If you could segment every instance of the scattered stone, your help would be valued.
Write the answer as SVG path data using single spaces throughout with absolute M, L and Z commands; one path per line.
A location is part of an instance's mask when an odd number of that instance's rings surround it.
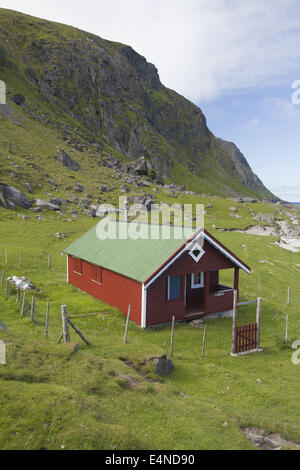
M 272 434 L 268 434 L 264 429 L 248 428 L 243 428 L 242 430 L 246 436 L 254 445 L 262 450 L 280 450 L 284 447 L 286 448 L 293 447 L 300 450 L 300 445 L 292 441 L 288 441 L 282 437 L 277 433 Z
M 122 185 L 120 189 L 120 193 L 129 193 L 130 191 L 130 187 L 126 185 Z
M 79 183 L 75 183 L 75 192 L 79 193 L 83 192 L 84 187 L 80 184 Z
M 100 192 L 104 192 L 111 191 L 111 190 L 110 186 L 106 185 L 103 185 L 103 184 L 99 186 L 99 190 Z
M 50 179 L 47 179 L 47 182 L 52 185 L 52 186 L 57 187 L 58 185 L 56 182 Z
M 191 320 L 190 325 L 194 327 L 198 327 L 202 328 L 204 325 L 204 324 L 203 320 L 199 319 L 197 319 L 192 321 Z
M 236 207 L 232 206 L 232 208 L 231 206 L 229 210 L 232 212 L 237 212 L 238 210 Z
M 33 191 L 32 187 L 30 182 L 26 182 L 25 184 L 27 188 L 28 193 L 30 193 L 30 195 Z
M 37 208 L 48 210 L 60 210 L 60 208 L 59 206 L 48 201 L 43 200 L 39 199 L 37 199 L 35 203 Z
M 78 171 L 80 167 L 80 165 L 75 161 L 62 149 L 58 149 L 56 155 L 55 153 L 54 158 L 65 166 L 74 171 Z

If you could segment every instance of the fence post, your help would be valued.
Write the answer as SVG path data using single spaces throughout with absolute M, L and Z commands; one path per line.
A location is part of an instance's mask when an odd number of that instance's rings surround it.
M 46 321 L 45 336 L 48 337 L 48 333 L 49 319 L 49 307 L 50 305 L 48 301 L 47 303 L 46 319 Z
M 236 354 L 236 331 L 237 313 L 237 307 L 238 291 L 234 289 L 233 308 L 232 327 L 232 354 Z
M 21 288 L 17 287 L 17 294 L 16 303 L 18 303 L 20 299 L 20 289 Z
M 48 269 L 50 269 L 51 263 L 51 255 L 49 252 L 48 257 Z
M 62 322 L 63 334 L 64 342 L 70 342 L 70 338 L 69 325 L 67 315 L 67 307 L 66 305 L 62 305 L 61 307 L 62 317 Z
M 26 295 L 26 291 L 24 290 L 22 305 L 21 310 L 21 317 L 25 316 L 25 309 Z
M 31 310 L 30 323 L 33 323 L 34 322 L 35 306 L 35 300 L 33 295 L 32 294 Z
M 4 269 L 2 272 L 2 276 L 1 281 L 2 285 L 4 285 L 5 276 L 6 272 Z
M 260 349 L 260 338 L 261 320 L 261 312 L 262 298 L 258 297 L 260 298 L 257 298 L 257 310 L 256 314 L 257 332 L 257 349 Z
M 174 340 L 174 333 L 175 321 L 175 317 L 173 314 L 172 318 L 172 322 L 171 337 L 171 342 L 170 355 L 172 358 L 173 354 Z
M 129 324 L 131 308 L 131 305 L 129 305 L 127 317 L 126 322 L 124 338 L 124 343 L 128 342 L 127 341 L 127 339 Z
M 288 329 L 289 315 L 286 315 L 286 321 L 285 336 L 285 341 L 288 341 Z
M 205 325 L 203 335 L 202 351 L 202 356 L 203 358 L 205 353 L 205 349 L 206 333 L 207 327 Z

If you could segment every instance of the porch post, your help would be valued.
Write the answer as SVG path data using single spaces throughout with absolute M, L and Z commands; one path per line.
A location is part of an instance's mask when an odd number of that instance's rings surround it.
M 236 267 L 234 269 L 234 289 L 239 295 L 239 269 L 240 268 Z
M 208 301 L 210 289 L 210 272 L 205 272 L 204 275 L 204 311 L 206 314 L 208 307 Z

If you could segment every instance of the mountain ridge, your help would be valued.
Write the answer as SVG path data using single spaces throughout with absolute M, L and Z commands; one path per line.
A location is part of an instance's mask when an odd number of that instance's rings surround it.
M 144 155 L 153 171 L 154 181 L 161 184 L 167 182 L 182 183 L 194 192 L 231 196 L 250 196 L 274 201 L 278 200 L 252 171 L 246 159 L 234 144 L 215 137 L 207 126 L 206 118 L 199 107 L 161 83 L 157 69 L 130 46 L 106 40 L 73 27 L 36 18 L 10 10 L 0 9 L 0 78 L 7 82 L 9 107 L 15 93 L 24 94 L 25 102 L 14 108 L 14 113 L 21 112 L 27 118 L 36 120 L 41 126 L 53 128 L 60 134 L 64 142 L 77 139 L 82 143 L 83 152 L 91 147 L 100 152 L 105 150 L 126 161 L 139 158 Z

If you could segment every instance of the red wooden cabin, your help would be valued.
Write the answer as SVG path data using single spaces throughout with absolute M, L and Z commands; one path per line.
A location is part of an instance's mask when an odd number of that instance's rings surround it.
M 231 315 L 232 311 L 234 289 L 239 289 L 239 270 L 241 269 L 250 275 L 250 268 L 219 241 L 205 230 L 199 230 L 190 236 L 166 240 L 161 238 L 153 240 L 127 239 L 100 240 L 97 235 L 97 225 L 85 234 L 64 251 L 68 256 L 68 282 L 76 287 L 105 302 L 127 314 L 128 306 L 131 305 L 131 319 L 144 328 L 169 323 L 174 314 L 177 322 L 195 319 L 211 314 L 219 313 Z M 231 269 L 233 273 L 233 288 L 219 283 L 219 271 Z

